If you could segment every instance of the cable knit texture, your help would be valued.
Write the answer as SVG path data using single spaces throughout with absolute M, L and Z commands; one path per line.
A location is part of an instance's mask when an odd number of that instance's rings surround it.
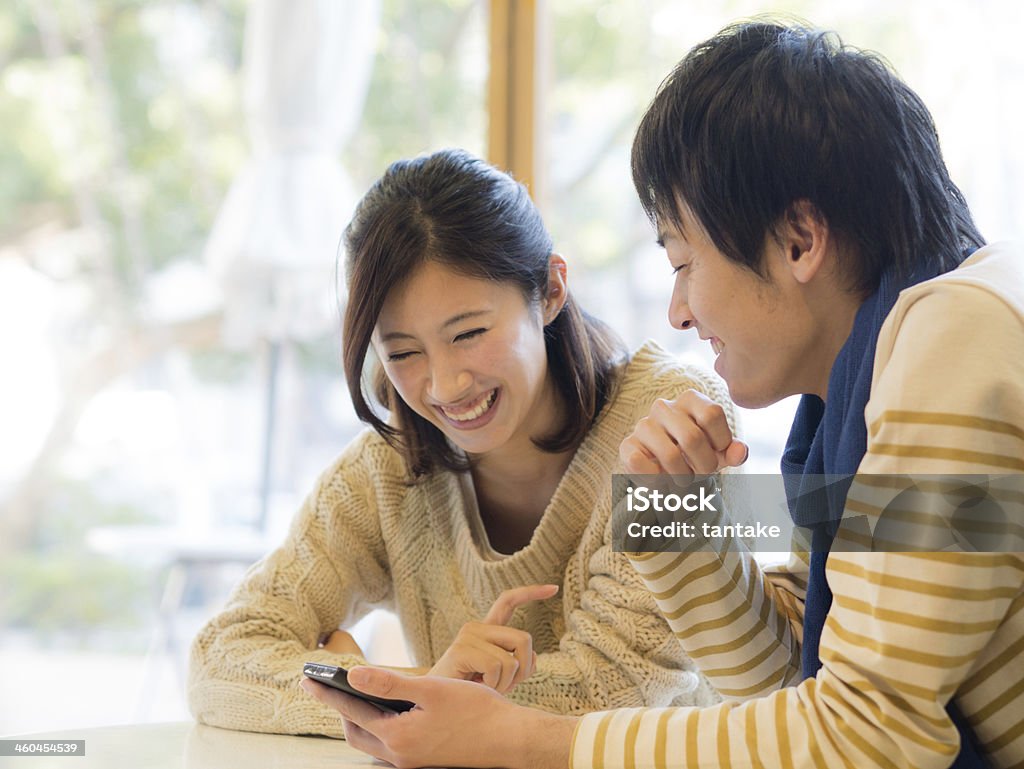
M 684 365 L 649 341 L 618 371 L 610 400 L 577 450 L 527 547 L 506 557 L 492 551 L 477 510 L 469 476 L 440 471 L 410 486 L 401 456 L 370 429 L 360 434 L 321 478 L 295 518 L 285 544 L 250 569 L 222 612 L 206 625 L 192 645 L 188 698 L 193 715 L 203 723 L 248 731 L 342 735 L 339 714 L 307 696 L 298 686 L 303 661 L 317 661 L 350 667 L 364 660 L 315 648 L 319 637 L 333 628 L 349 627 L 373 608 L 384 607 L 396 612 L 417 665 L 433 665 L 465 623 L 482 618 L 502 590 L 526 584 L 557 583 L 563 587 L 555 598 L 518 608 L 510 624 L 531 633 L 538 656 L 537 671 L 509 695 L 513 700 L 562 714 L 621 707 L 713 704 L 720 699 L 683 651 L 625 554 L 612 552 L 610 522 L 610 477 L 618 468 L 618 445 L 657 398 L 673 398 L 693 387 L 722 404 L 734 420 L 724 383 L 713 374 Z

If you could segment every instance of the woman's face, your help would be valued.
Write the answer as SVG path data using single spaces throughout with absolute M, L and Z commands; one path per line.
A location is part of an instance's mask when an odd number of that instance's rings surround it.
M 768 281 L 728 259 L 713 244 L 688 210 L 682 209 L 682 228 L 663 222 L 659 237 L 675 275 L 668 317 L 674 329 L 695 329 L 701 338 L 709 341 L 716 356 L 714 369 L 726 381 L 733 401 L 747 408 L 763 407 L 795 393 L 824 393 L 841 329 L 833 328 L 827 302 L 822 300 L 820 291 L 812 290 L 789 260 L 786 246 L 768 236 L 764 256 Z
M 438 262 L 427 261 L 388 295 L 376 324 L 372 343 L 388 377 L 402 399 L 415 412 L 441 430 L 456 445 L 469 454 L 481 455 L 512 444 L 530 446 L 529 437 L 548 434 L 557 415 L 557 404 L 549 381 L 541 307 L 529 305 L 517 285 L 465 276 Z

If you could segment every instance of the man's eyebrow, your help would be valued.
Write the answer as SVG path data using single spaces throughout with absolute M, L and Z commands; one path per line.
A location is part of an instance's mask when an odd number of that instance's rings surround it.
M 482 309 L 463 312 L 451 317 L 442 324 L 440 329 L 444 330 L 463 321 L 471 319 L 492 313 L 492 310 L 484 310 Z M 412 334 L 399 331 L 395 331 L 380 335 L 381 342 L 410 339 L 416 339 Z
M 668 232 L 665 230 L 658 230 L 656 242 L 661 248 L 665 248 L 665 240 L 680 239 L 684 242 L 688 242 L 683 232 L 679 230 L 676 230 L 672 232 Z

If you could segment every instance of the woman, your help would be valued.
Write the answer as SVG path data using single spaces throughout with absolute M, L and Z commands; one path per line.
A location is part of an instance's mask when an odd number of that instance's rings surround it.
M 568 290 L 567 271 L 524 188 L 496 169 L 458 150 L 393 164 L 361 201 L 346 232 L 348 300 L 344 322 L 344 364 L 355 411 L 369 426 L 326 472 L 299 513 L 284 544 L 253 569 L 233 594 L 226 609 L 203 629 L 193 645 L 189 689 L 191 711 L 204 723 L 246 730 L 341 735 L 337 713 L 305 696 L 297 686 L 305 660 L 355 666 L 366 661 L 344 635 L 317 649 L 317 638 L 353 623 L 375 606 L 395 609 L 417 663 L 439 675 L 479 680 L 521 702 L 561 714 L 605 707 L 714 702 L 719 699 L 694 670 L 623 555 L 611 550 L 608 488 L 622 438 L 655 401 L 695 388 L 711 407 L 732 419 L 724 389 L 715 377 L 683 366 L 651 343 L 628 357 L 606 326 L 578 309 Z M 389 417 L 377 415 L 363 387 L 368 381 Z
M 875 56 L 840 44 L 832 34 L 757 21 L 728 29 L 692 50 L 662 86 L 642 121 L 633 145 L 634 183 L 676 273 L 669 313 L 673 325 L 710 341 L 734 401 L 752 408 L 802 393 L 782 465 L 803 491 L 826 476 L 855 476 L 849 489 L 796 497 L 793 519 L 815 532 L 810 562 L 789 573 L 760 574 L 751 558 L 726 552 L 634 554 L 633 561 L 687 651 L 719 688 L 726 681 L 744 701 L 699 708 L 620 710 L 571 718 L 524 709 L 479 686 L 361 668 L 349 677 L 360 691 L 414 701 L 420 707 L 396 719 L 382 716 L 360 702 L 309 684 L 305 688 L 342 711 L 352 744 L 400 766 L 617 767 L 1022 766 L 1024 760 L 1024 560 L 1019 552 L 940 552 L 843 550 L 830 542 L 842 523 L 878 519 L 872 496 L 884 499 L 892 481 L 909 474 L 924 482 L 911 513 L 944 525 L 935 482 L 962 475 L 1017 478 L 1017 488 L 1003 500 L 1012 525 L 1021 521 L 1020 475 L 1024 467 L 1024 267 L 1019 248 L 985 244 L 942 160 L 931 116 L 918 97 Z M 732 442 L 733 428 L 692 399 L 683 397 L 651 411 L 621 446 L 627 472 L 714 472 Z M 470 745 L 452 738 L 469 727 L 477 737 Z M 802 655 L 802 665 L 786 664 L 791 651 Z

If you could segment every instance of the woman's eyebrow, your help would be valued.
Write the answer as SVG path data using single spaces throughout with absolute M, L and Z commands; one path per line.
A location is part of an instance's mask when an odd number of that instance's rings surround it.
M 480 310 L 476 310 L 460 313 L 452 317 L 443 323 L 441 327 L 442 330 L 466 320 L 489 314 L 494 311 L 481 309 Z
M 488 310 L 480 309 L 458 313 L 447 320 L 441 325 L 440 330 L 446 329 L 463 321 L 492 313 L 492 310 Z M 392 341 L 402 339 L 415 339 L 414 335 L 400 331 L 392 331 L 380 336 L 382 342 Z

